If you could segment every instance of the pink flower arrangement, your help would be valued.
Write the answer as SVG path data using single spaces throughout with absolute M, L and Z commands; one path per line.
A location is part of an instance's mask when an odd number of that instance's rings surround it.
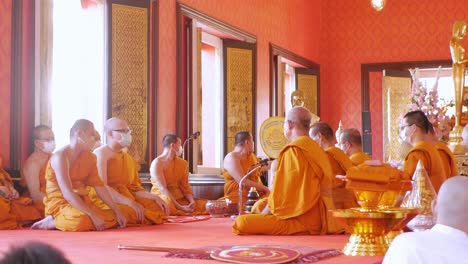
M 446 114 L 447 108 L 451 105 L 439 102 L 438 89 L 437 91 L 439 76 L 439 74 L 441 67 L 439 67 L 434 85 L 429 92 L 425 85 L 419 79 L 419 69 L 410 69 L 413 81 L 411 93 L 411 104 L 408 105 L 408 111 L 422 110 L 433 125 L 435 134 L 439 140 L 447 141 L 450 132 L 452 128 L 451 125 L 451 118 Z M 399 118 L 402 119 L 404 114 Z

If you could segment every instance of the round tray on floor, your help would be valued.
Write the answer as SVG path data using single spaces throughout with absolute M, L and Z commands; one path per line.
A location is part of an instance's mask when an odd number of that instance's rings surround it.
M 241 247 L 235 247 L 228 249 L 222 250 L 218 250 L 212 253 L 211 256 L 214 259 L 227 262 L 236 263 L 248 264 L 255 263 L 264 263 L 275 264 L 291 262 L 299 257 L 300 253 L 296 250 L 282 248 L 272 247 L 253 247 L 243 246 Z

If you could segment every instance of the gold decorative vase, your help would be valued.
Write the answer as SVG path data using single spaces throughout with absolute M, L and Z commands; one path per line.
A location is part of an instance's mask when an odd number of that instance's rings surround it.
M 407 214 L 405 210 L 399 211 L 397 207 L 393 210 L 361 208 L 352 208 L 350 209 L 345 209 L 333 210 L 332 213 L 336 219 L 351 235 L 348 242 L 343 250 L 343 254 L 350 256 L 384 256 L 389 246 L 386 234 L 406 218 Z

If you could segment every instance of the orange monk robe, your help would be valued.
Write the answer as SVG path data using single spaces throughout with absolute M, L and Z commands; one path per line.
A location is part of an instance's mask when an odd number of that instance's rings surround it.
M 20 197 L 15 200 L 10 200 L 1 196 L 0 197 L 0 229 L 14 229 L 18 227 L 18 222 L 19 224 L 26 223 L 30 223 L 34 221 L 40 220 L 42 217 L 39 211 L 35 208 L 31 199 L 26 197 Z M 13 188 L 13 182 L 9 174 L 4 170 L 0 167 L 0 186 L 4 186 L 10 189 Z
M 268 204 L 271 214 L 251 214 L 238 216 L 233 225 L 233 233 L 238 234 L 290 235 L 299 233 L 318 234 L 336 233 L 342 230 L 336 223 L 329 210 L 334 209 L 333 200 L 331 195 L 332 183 L 332 171 L 327 154 L 308 136 L 302 136 L 284 147 L 279 155 L 277 168 L 272 189 L 268 199 Z
M 105 223 L 105 229 L 117 227 L 117 221 L 114 214 L 104 202 L 97 197 L 94 186 L 105 186 L 100 178 L 97 170 L 96 161 L 96 156 L 91 152 L 83 152 L 70 166 L 69 171 L 69 175 L 73 190 L 79 196 L 89 209 L 98 215 Z M 75 208 L 65 199 L 57 181 L 56 175 L 49 162 L 46 169 L 46 197 L 44 198 L 45 210 L 45 214 L 53 217 L 56 228 L 63 231 L 89 231 L 96 229 L 90 217 L 83 212 Z M 126 211 L 121 212 L 128 218 Z
M 332 192 L 335 208 L 340 209 L 346 209 L 348 208 L 359 207 L 351 190 L 345 189 L 345 185 L 344 181 L 337 179 L 334 176 L 333 181 L 333 192 Z M 332 168 L 333 176 L 340 175 L 346 175 L 346 171 L 353 166 L 353 165 L 350 159 L 342 150 L 338 148 L 333 146 L 324 150 L 329 158 L 330 164 Z
M 434 145 L 427 142 L 422 141 L 415 144 L 406 157 L 404 167 L 404 174 L 403 179 L 407 180 L 411 179 L 416 169 L 417 164 L 419 159 L 427 172 L 435 191 L 438 193 L 438 191 L 441 185 L 447 178 L 444 168 L 443 162 L 438 151 Z
M 39 187 L 39 191 L 45 194 L 46 190 L 46 186 L 45 173 L 47 167 L 48 161 L 47 161 L 41 169 L 39 173 L 39 182 L 40 186 Z M 24 175 L 22 172 L 20 180 L 20 184 L 24 189 L 24 190 L 21 196 L 31 198 L 30 193 L 27 187 L 27 183 Z M 45 208 L 44 203 L 42 200 L 40 201 L 33 201 L 34 205 L 41 214 L 42 218 L 44 217 Z
M 435 144 L 436 149 L 438 150 L 443 163 L 445 174 L 446 172 L 447 178 L 459 175 L 459 173 L 456 160 L 452 152 L 445 143 L 441 142 L 439 142 Z
M 183 159 L 176 157 L 167 167 L 164 173 L 166 184 L 168 190 L 180 205 L 188 205 L 189 201 L 184 196 L 188 194 L 193 195 L 193 194 L 188 178 L 188 166 L 187 162 Z M 191 215 L 208 214 L 205 207 L 207 200 L 194 197 L 195 203 L 195 208 L 193 212 L 189 213 L 183 211 L 176 208 L 174 204 L 170 198 L 162 193 L 156 183 L 152 179 L 153 186 L 151 192 L 156 194 L 160 196 L 169 206 L 171 215 Z
M 357 152 L 351 155 L 349 158 L 354 166 L 357 166 L 363 163 L 368 160 L 372 160 L 370 159 L 372 158 L 365 153 L 361 151 L 362 152 Z
M 224 197 L 221 199 L 228 199 L 235 203 L 237 203 L 239 199 L 239 185 L 235 179 L 224 169 L 223 170 L 222 174 L 225 180 L 224 189 Z M 253 153 L 241 162 L 241 170 L 246 172 L 253 168 L 252 165 L 259 161 L 259 160 Z M 263 184 L 261 180 L 261 174 L 262 176 L 261 170 L 258 170 L 253 173 L 247 177 L 250 180 L 259 184 Z M 243 188 L 243 196 L 242 200 L 244 201 L 243 206 L 245 206 L 245 201 L 247 201 L 248 188 Z M 266 197 L 263 194 L 260 198 Z
M 167 218 L 167 216 L 161 207 L 154 201 L 149 199 L 136 196 L 136 192 L 145 191 L 141 184 L 141 181 L 138 174 L 138 167 L 139 167 L 132 157 L 127 153 L 123 151 L 111 157 L 107 162 L 107 184 L 122 195 L 141 204 L 145 207 L 145 221 L 141 224 L 162 224 Z M 127 223 L 131 225 L 140 223 L 133 209 L 126 207 L 132 211 L 129 211 L 130 217 Z

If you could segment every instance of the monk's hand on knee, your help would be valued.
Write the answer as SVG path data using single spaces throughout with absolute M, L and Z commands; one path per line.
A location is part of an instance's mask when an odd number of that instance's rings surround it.
M 93 213 L 89 215 L 93 223 L 96 230 L 97 231 L 101 231 L 105 229 L 105 224 L 104 220 L 100 218 L 100 217 Z
M 130 206 L 135 212 L 137 217 L 140 222 L 143 222 L 145 218 L 145 213 L 144 215 L 145 209 L 140 203 L 133 201 L 130 205 Z
M 163 209 L 166 214 L 166 215 L 170 215 L 170 212 L 169 207 L 166 202 L 159 197 L 157 196 L 155 196 L 155 202 Z
M 120 228 L 122 228 L 126 227 L 127 221 L 127 219 L 123 214 L 120 209 L 116 208 L 116 210 L 114 212 L 115 216 Z

